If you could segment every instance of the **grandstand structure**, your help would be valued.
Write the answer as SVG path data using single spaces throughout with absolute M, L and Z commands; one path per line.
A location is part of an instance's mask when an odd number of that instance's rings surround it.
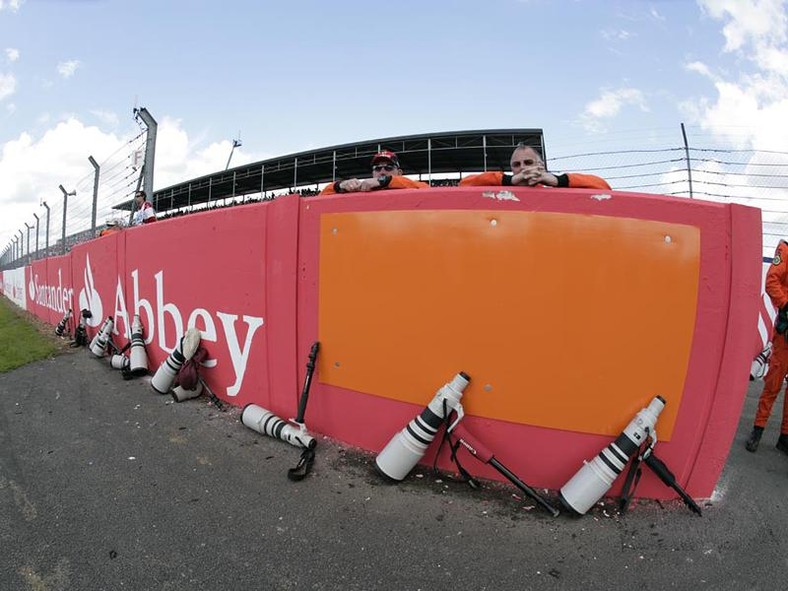
M 433 175 L 456 174 L 493 170 L 508 170 L 511 153 L 520 142 L 532 147 L 546 160 L 543 130 L 539 129 L 497 129 L 449 132 L 393 137 L 358 142 L 302 152 L 243 165 L 190 180 L 154 192 L 151 201 L 158 213 L 255 194 L 264 197 L 274 191 L 296 191 L 298 187 L 314 187 L 345 178 L 366 178 L 370 176 L 371 157 L 378 151 L 389 150 L 397 152 L 404 174 L 417 175 L 421 180 L 432 181 Z M 121 210 L 130 210 L 134 202 L 127 200 L 115 206 Z

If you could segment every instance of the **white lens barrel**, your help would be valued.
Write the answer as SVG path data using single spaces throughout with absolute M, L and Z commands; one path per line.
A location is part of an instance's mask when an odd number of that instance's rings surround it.
M 72 315 L 72 311 L 70 308 L 69 310 L 57 326 L 55 332 L 57 336 L 61 336 L 65 333 L 65 328 Z
M 182 339 L 167 359 L 163 362 L 154 375 L 151 381 L 151 385 L 155 391 L 161 394 L 167 394 L 170 390 L 177 374 L 186 360 L 181 352 Z
M 616 474 L 611 478 L 609 471 L 599 458 L 595 457 L 591 461 L 585 462 L 583 467 L 560 489 L 560 500 L 567 507 L 578 514 L 583 515 L 597 502 L 604 496 L 611 486 Z
M 180 385 L 175 387 L 172 391 L 172 396 L 175 402 L 181 402 L 198 397 L 203 391 L 203 386 L 202 382 L 198 380 L 196 387 L 192 390 L 187 390 L 181 387 Z
M 97 357 L 103 357 L 106 351 L 109 338 L 114 325 L 112 318 L 108 317 L 105 321 L 100 330 L 95 336 L 91 342 L 89 348 L 92 354 L 93 354 Z
M 640 447 L 654 431 L 655 424 L 665 405 L 665 400 L 660 396 L 656 396 L 647 407 L 641 410 L 618 437 L 590 461 L 584 461 L 584 465 L 560 490 L 560 499 L 565 506 L 579 514 L 584 514 L 607 493 L 615 480 L 624 469 L 631 458 L 637 454 Z
M 405 429 L 395 434 L 376 458 L 375 465 L 378 472 L 384 476 L 396 481 L 402 481 L 422 458 L 430 444 L 434 439 L 446 414 L 459 408 L 463 392 L 471 379 L 461 371 L 448 383 L 441 387 L 427 406 L 419 415 L 409 422 Z
M 300 429 L 291 425 L 267 409 L 254 404 L 249 404 L 242 411 L 241 420 L 244 425 L 262 434 L 280 439 L 296 447 L 312 449 L 318 444 L 315 439 Z
M 432 428 L 425 424 L 418 417 L 409 423 L 407 427 L 395 435 L 378 455 L 375 462 L 377 470 L 382 474 L 393 480 L 399 481 L 403 480 L 422 458 L 437 432 L 437 427 Z
M 148 374 L 148 360 L 145 347 L 143 328 L 140 320 L 139 315 L 135 315 L 132 325 L 132 332 L 130 353 L 129 368 L 131 374 L 136 376 Z
M 125 355 L 119 354 L 114 354 L 110 360 L 110 364 L 113 369 L 117 369 L 122 370 L 128 368 L 129 364 L 129 359 Z

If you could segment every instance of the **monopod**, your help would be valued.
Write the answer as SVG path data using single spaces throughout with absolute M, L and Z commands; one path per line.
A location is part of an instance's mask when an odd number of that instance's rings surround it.
M 524 493 L 554 517 L 559 516 L 559 510 L 554 507 L 542 496 L 535 490 L 526 484 L 505 466 L 495 458 L 493 452 L 472 435 L 468 431 L 461 423 L 456 423 L 451 433 L 457 437 L 458 443 L 463 445 L 475 458 L 483 463 L 490 465 Z
M 645 463 L 664 484 L 673 489 L 687 506 L 691 510 L 701 517 L 703 512 L 700 507 L 677 482 L 675 476 L 663 461 L 654 454 L 655 441 L 652 441 L 646 448 L 644 452 L 633 459 L 623 487 L 620 503 L 620 513 L 625 514 L 640 478 L 641 472 L 640 462 Z
M 305 431 L 304 417 L 306 410 L 313 373 L 314 373 L 316 358 L 319 351 L 320 344 L 317 340 L 311 347 L 306 366 L 307 370 L 298 408 L 297 415 L 293 422 L 297 424 Z

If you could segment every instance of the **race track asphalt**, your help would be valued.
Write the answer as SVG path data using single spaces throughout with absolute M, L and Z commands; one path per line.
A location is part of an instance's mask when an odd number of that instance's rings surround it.
M 660 589 L 767 590 L 788 588 L 788 458 L 774 448 L 780 422 L 773 416 L 758 454 L 743 450 L 762 383 L 750 383 L 740 426 L 715 496 L 703 504 L 704 516 L 699 518 L 680 503 L 639 502 L 623 517 L 609 504 L 597 507 L 580 519 L 564 514 L 555 519 L 518 497 L 516 488 L 487 484 L 479 491 L 420 467 L 401 485 L 384 484 L 373 470 L 373 457 L 320 437 L 313 473 L 300 483 L 287 480 L 286 471 L 298 461 L 298 449 L 243 427 L 238 407 L 221 412 L 204 397 L 178 404 L 152 391 L 148 379 L 127 381 L 83 349 L 0 374 L 0 589 L 9 591 L 176 590 L 343 590 Z

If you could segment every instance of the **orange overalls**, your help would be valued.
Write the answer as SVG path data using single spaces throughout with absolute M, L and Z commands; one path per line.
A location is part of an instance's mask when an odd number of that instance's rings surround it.
M 760 397 L 754 425 L 761 428 L 765 427 L 777 396 L 782 388 L 785 378 L 788 373 L 788 340 L 785 334 L 780 334 L 774 331 L 772 338 L 773 349 L 767 373 L 764 379 L 764 387 Z M 765 283 L 765 289 L 773 304 L 778 310 L 788 304 L 788 242 L 782 240 L 778 245 L 772 264 L 767 273 Z M 784 400 L 781 434 L 788 434 L 788 405 Z

